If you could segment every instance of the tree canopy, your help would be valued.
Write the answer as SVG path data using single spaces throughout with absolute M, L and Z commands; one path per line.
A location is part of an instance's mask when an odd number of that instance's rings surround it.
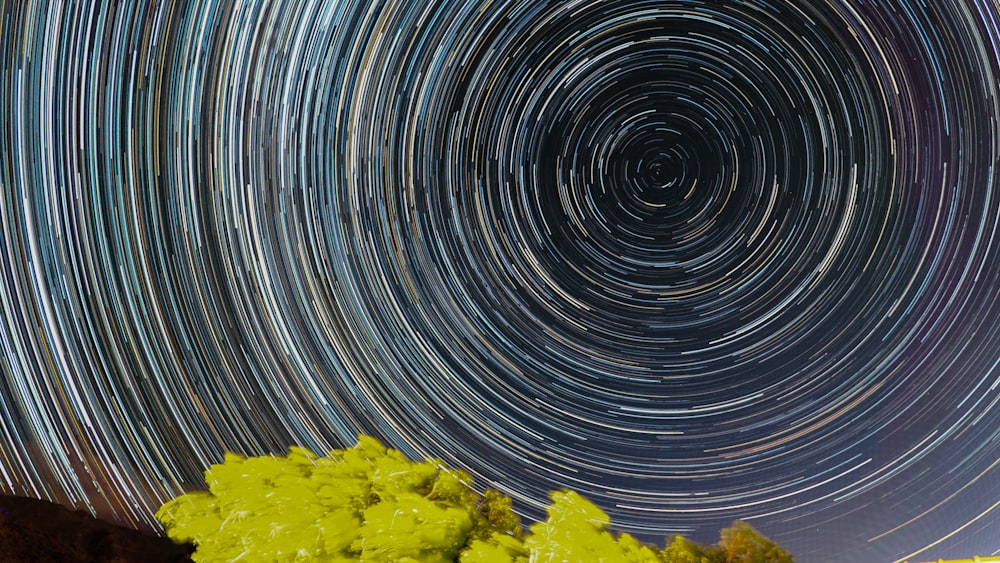
M 699 544 L 681 536 L 675 536 L 672 542 L 667 545 L 660 555 L 662 563 L 793 563 L 792 555 L 745 522 L 737 520 L 731 526 L 722 530 L 718 544 L 710 546 Z
M 440 460 L 412 461 L 369 436 L 361 436 L 355 446 L 320 456 L 304 448 L 291 447 L 287 456 L 245 457 L 227 452 L 222 463 L 211 466 L 205 473 L 208 489 L 182 495 L 165 503 L 156 514 L 171 540 L 194 543 L 196 550 L 192 557 L 197 563 L 242 562 L 427 563 L 548 563 L 577 562 L 612 563 L 792 563 L 792 556 L 744 522 L 723 530 L 717 546 L 704 546 L 678 536 L 663 549 L 644 544 L 628 534 L 611 532 L 609 518 L 601 509 L 575 492 L 566 490 L 551 493 L 546 519 L 524 530 L 509 497 L 489 488 L 478 494 L 468 473 L 446 467 Z

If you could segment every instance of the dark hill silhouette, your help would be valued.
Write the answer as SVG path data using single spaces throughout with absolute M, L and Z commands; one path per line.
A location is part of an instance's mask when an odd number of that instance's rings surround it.
M 25 497 L 0 495 L 0 561 L 14 563 L 190 563 L 193 546 L 176 544 L 169 539 L 108 523 L 93 517 L 90 513 L 82 510 L 71 510 L 59 504 Z

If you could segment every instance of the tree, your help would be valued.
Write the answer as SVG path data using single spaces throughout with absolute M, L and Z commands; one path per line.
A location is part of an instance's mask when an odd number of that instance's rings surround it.
M 706 547 L 678 536 L 660 553 L 626 533 L 613 535 L 607 514 L 576 492 L 565 490 L 552 493 L 546 519 L 531 526 L 526 535 L 508 497 L 492 489 L 478 495 L 468 473 L 446 467 L 440 460 L 412 461 L 370 437 L 360 436 L 356 445 L 321 457 L 304 448 L 291 447 L 286 457 L 266 456 L 248 458 L 227 452 L 222 463 L 211 466 L 205 473 L 208 490 L 184 494 L 164 504 L 156 514 L 171 540 L 196 544 L 192 558 L 196 563 L 325 561 L 335 563 L 693 563 L 792 563 L 791 555 L 741 520 L 721 531 L 719 544 Z
M 251 554 L 262 559 L 290 560 L 307 559 L 323 551 L 323 542 L 317 522 L 326 523 L 334 516 L 338 518 L 338 527 L 351 526 L 351 514 L 336 514 L 338 507 L 302 501 L 315 496 L 315 484 L 307 479 L 296 459 L 291 460 L 265 457 L 247 459 L 232 453 L 226 455 L 223 464 L 213 466 L 205 473 L 210 492 L 197 492 L 177 498 L 161 507 L 156 516 L 165 526 L 170 537 L 179 541 L 191 541 L 199 547 L 194 556 L 199 562 L 228 561 Z
M 520 539 L 524 535 L 520 519 L 513 510 L 511 498 L 493 489 L 486 489 L 477 504 L 479 517 L 475 524 L 474 536 L 480 539 L 487 539 L 494 535 L 505 535 Z
M 562 563 L 568 561 L 584 561 L 596 563 L 657 563 L 657 557 L 652 550 L 643 548 L 630 536 L 625 536 L 625 543 L 621 545 L 607 529 L 610 521 L 607 515 L 591 502 L 573 491 L 561 491 L 551 494 L 552 503 L 547 509 L 548 519 L 530 527 L 531 535 L 525 539 L 524 544 L 530 551 L 532 563 Z
M 661 560 L 665 563 L 793 563 L 793 556 L 745 522 L 736 520 L 731 527 L 721 530 L 718 544 L 711 546 L 702 545 L 678 535 L 665 548 L 661 553 Z
M 521 541 L 515 537 L 503 534 L 495 534 L 487 540 L 474 540 L 468 549 L 462 552 L 459 561 L 463 563 L 526 563 L 528 559 L 528 552 Z
M 360 436 L 356 446 L 321 457 L 304 448 L 292 447 L 286 457 L 266 456 L 248 458 L 227 452 L 222 463 L 211 466 L 205 473 L 208 490 L 184 494 L 164 504 L 156 514 L 171 539 L 197 545 L 192 558 L 199 563 L 222 561 L 306 561 L 310 560 L 437 563 L 450 562 L 475 539 L 520 535 L 520 525 L 508 498 L 494 491 L 478 496 L 467 473 L 445 467 L 439 460 L 410 461 L 400 452 L 388 449 L 372 437 Z
M 465 545 L 467 535 L 472 526 L 470 514 L 458 508 L 442 505 L 416 493 L 400 493 L 391 500 L 372 505 L 364 513 L 364 524 L 359 531 L 359 536 L 352 546 L 352 551 L 359 553 L 361 562 L 393 563 L 403 561 L 426 563 L 446 563 L 454 561 L 457 554 Z
M 731 527 L 723 529 L 720 534 L 719 547 L 723 563 L 793 563 L 793 556 L 766 537 L 761 534 L 748 523 L 736 520 Z
M 659 563 L 660 560 L 656 552 L 651 547 L 641 543 L 634 537 L 626 533 L 622 533 L 618 538 L 618 544 L 624 556 L 624 560 L 628 563 Z
M 673 541 L 665 547 L 661 554 L 661 560 L 665 563 L 714 563 L 720 558 L 721 554 L 717 548 L 700 544 L 687 539 L 679 535 L 675 535 Z

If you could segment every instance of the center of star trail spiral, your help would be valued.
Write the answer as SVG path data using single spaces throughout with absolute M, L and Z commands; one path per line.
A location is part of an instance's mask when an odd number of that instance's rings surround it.
M 821 55 L 805 46 L 830 40 L 821 26 L 777 21 L 778 13 L 747 14 L 613 3 L 544 12 L 490 29 L 475 57 L 438 80 L 449 88 L 411 113 L 448 126 L 418 131 L 414 146 L 427 146 L 434 158 L 412 152 L 412 177 L 391 178 L 404 190 L 412 189 L 414 215 L 404 223 L 421 225 L 421 237 L 400 237 L 401 244 L 420 247 L 408 254 L 430 257 L 414 274 L 418 285 L 449 293 L 447 299 L 429 298 L 421 308 L 449 305 L 437 318 L 454 317 L 453 303 L 469 325 L 459 338 L 487 341 L 485 363 L 499 354 L 528 378 L 528 396 L 545 396 L 565 407 L 585 400 L 588 420 L 602 433 L 610 415 L 625 434 L 647 427 L 652 421 L 620 409 L 694 408 L 707 402 L 727 403 L 759 392 L 789 356 L 811 357 L 828 344 L 826 336 L 870 306 L 850 296 L 846 283 L 868 266 L 842 247 L 848 233 L 863 233 L 855 250 L 872 253 L 877 242 L 863 238 L 891 221 L 905 229 L 906 216 L 886 217 L 893 201 L 876 187 L 886 176 L 888 122 L 876 112 L 885 102 L 862 62 L 842 50 Z M 797 347 L 771 346 L 767 354 L 747 352 L 767 337 L 793 332 Z M 797 327 L 794 322 L 823 299 L 827 318 Z M 856 343 L 868 335 L 856 332 L 843 337 Z M 571 381 L 568 395 L 559 391 L 559 381 Z
M 598 502 L 622 528 L 652 536 L 683 530 L 708 536 L 735 518 L 746 518 L 810 562 L 835 540 L 809 534 L 837 522 L 857 560 L 900 558 L 945 536 L 953 547 L 1000 518 L 988 501 L 997 482 L 1000 324 L 1000 258 L 996 166 L 1000 159 L 1000 13 L 988 2 L 886 3 L 739 1 L 338 2 L 175 2 L 140 5 L 3 4 L 2 198 L 2 371 L 0 432 L 27 453 L 0 457 L 6 488 L 79 500 L 101 496 L 126 516 L 147 524 L 160 499 L 201 482 L 201 472 L 227 449 L 247 454 L 285 451 L 290 443 L 325 451 L 370 433 L 413 456 L 435 455 L 512 494 L 523 511 L 536 516 L 547 491 L 570 486 Z

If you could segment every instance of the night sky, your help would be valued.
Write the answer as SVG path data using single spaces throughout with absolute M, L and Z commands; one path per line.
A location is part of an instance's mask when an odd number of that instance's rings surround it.
M 148 530 L 162 501 L 204 486 L 202 472 L 229 450 L 248 455 L 283 454 L 291 444 L 326 452 L 368 433 L 414 458 L 437 457 L 510 495 L 527 519 L 539 517 L 548 491 L 572 487 L 608 511 L 615 528 L 658 543 L 678 532 L 708 543 L 734 519 L 744 519 L 794 553 L 798 563 L 918 561 L 1000 553 L 1000 136 L 1000 5 L 995 0 L 705 1 L 370 0 L 75 2 L 0 0 L 0 348 L 0 492 L 60 500 Z

